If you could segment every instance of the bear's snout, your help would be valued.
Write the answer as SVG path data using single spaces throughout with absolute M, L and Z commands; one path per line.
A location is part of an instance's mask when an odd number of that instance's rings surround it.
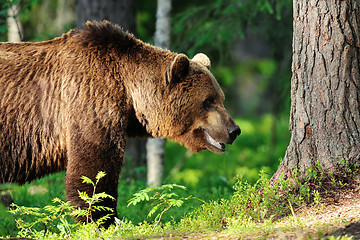
M 241 130 L 239 126 L 235 124 L 235 125 L 229 128 L 228 128 L 227 132 L 228 130 L 229 138 L 229 144 L 232 144 L 235 140 L 237 137 L 238 136 L 241 134 Z

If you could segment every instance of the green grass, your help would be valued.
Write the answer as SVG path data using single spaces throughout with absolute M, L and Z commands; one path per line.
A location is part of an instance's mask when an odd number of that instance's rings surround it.
M 174 183 L 187 186 L 187 190 L 180 190 L 176 192 L 181 199 L 190 196 L 203 200 L 206 204 L 201 201 L 194 199 L 184 202 L 181 207 L 170 209 L 161 219 L 162 225 L 151 231 L 156 216 L 148 217 L 148 213 L 153 208 L 149 202 L 141 202 L 134 206 L 126 206 L 135 193 L 146 187 L 145 180 L 121 180 L 119 186 L 118 212 L 121 217 L 115 229 L 128 229 L 122 232 L 122 237 L 134 235 L 140 236 L 142 231 L 144 236 L 175 233 L 199 230 L 220 230 L 224 228 L 222 221 L 224 215 L 227 222 L 231 219 L 234 209 L 234 205 L 240 204 L 245 205 L 235 200 L 238 195 L 240 182 L 246 185 L 248 189 L 245 191 L 254 191 L 257 187 L 252 188 L 259 179 L 259 173 L 262 169 L 264 179 L 269 178 L 276 169 L 279 163 L 279 159 L 284 155 L 289 139 L 288 122 L 286 117 L 275 118 L 270 114 L 257 119 L 236 119 L 243 132 L 233 145 L 227 147 L 227 151 L 223 154 L 216 154 L 206 151 L 197 154 L 193 154 L 178 144 L 168 141 L 166 145 L 165 168 L 165 178 L 164 183 Z M 47 205 L 51 205 L 54 198 L 65 200 L 64 180 L 64 173 L 57 173 L 21 186 L 13 185 L 3 185 L 1 190 L 10 189 L 15 203 L 20 206 L 35 207 L 43 207 Z M 17 230 L 12 214 L 0 214 L 0 236 L 16 236 Z M 78 230 L 72 237 L 75 238 L 76 234 L 84 234 L 89 227 L 85 227 Z M 32 221 L 31 215 L 27 220 Z M 256 215 L 258 221 L 260 215 Z
M 43 208 L 18 207 L 14 215 L 19 227 L 18 237 L 27 237 L 37 239 L 62 239 L 66 238 L 79 239 L 137 239 L 157 237 L 173 238 L 177 239 L 183 236 L 194 238 L 212 238 L 220 235 L 226 238 L 243 238 L 251 236 L 257 239 L 265 239 L 269 237 L 286 236 L 296 236 L 302 239 L 306 237 L 311 239 L 324 237 L 331 228 L 346 224 L 346 220 L 339 219 L 337 223 L 331 222 L 320 222 L 310 227 L 306 225 L 306 219 L 296 216 L 292 208 L 299 203 L 304 204 L 305 196 L 298 192 L 296 194 L 292 193 L 295 185 L 287 181 L 281 181 L 270 187 L 268 175 L 261 171 L 259 180 L 255 184 L 251 184 L 241 179 L 237 180 L 234 186 L 234 194 L 229 198 L 223 198 L 204 202 L 194 210 L 186 214 L 178 221 L 174 219 L 166 220 L 162 217 L 174 215 L 170 211 L 170 204 L 180 210 L 192 197 L 185 192 L 185 197 L 179 196 L 186 190 L 183 186 L 169 184 L 154 188 L 147 188 L 134 194 L 128 205 L 137 205 L 141 202 L 145 202 L 151 207 L 150 211 L 144 211 L 144 214 L 151 215 L 158 214 L 155 218 L 135 224 L 127 218 L 117 219 L 114 225 L 107 229 L 100 228 L 98 223 L 92 221 L 88 224 L 75 224 L 67 217 L 73 214 L 73 210 L 68 203 L 57 200 Z M 99 193 L 89 197 L 93 199 L 102 198 L 103 194 Z M 279 217 L 289 216 L 284 219 L 285 223 L 275 222 Z M 353 239 L 350 237 L 329 238 L 332 239 Z M 24 217 L 31 214 L 32 218 Z M 86 208 L 83 212 L 87 214 Z

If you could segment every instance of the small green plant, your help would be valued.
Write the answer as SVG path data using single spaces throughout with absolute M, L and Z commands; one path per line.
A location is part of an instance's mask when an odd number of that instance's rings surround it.
M 308 168 L 307 171 L 309 180 L 310 179 L 318 180 L 317 179 L 318 172 L 314 169 L 312 168 Z
M 72 216 L 72 211 L 75 210 L 73 206 L 71 206 L 69 202 L 64 202 L 58 198 L 53 199 L 54 205 L 48 205 L 41 209 L 41 208 L 19 206 L 15 204 L 12 204 L 12 210 L 9 212 L 14 215 L 15 222 L 17 227 L 20 231 L 18 233 L 17 237 L 25 237 L 38 238 L 46 236 L 49 233 L 53 232 L 57 230 L 60 231 L 60 237 L 68 237 L 73 229 L 77 228 L 79 224 L 74 224 L 69 221 L 69 217 Z M 26 216 L 32 216 L 36 218 L 33 220 L 26 221 Z
M 346 169 L 348 168 L 348 162 L 344 160 L 346 159 L 342 158 L 339 162 L 340 167 Z
M 295 213 L 290 200 L 288 199 L 289 208 L 291 212 L 293 219 L 297 225 L 299 222 L 298 218 Z
M 337 182 L 335 178 L 336 177 L 331 177 L 331 183 L 335 188 L 337 184 Z
M 343 158 L 339 161 L 340 168 L 344 169 L 345 171 L 345 172 L 349 173 L 351 177 L 353 177 L 358 174 L 359 168 L 359 164 L 357 163 L 351 165 L 350 166 L 348 161 L 344 161 L 346 160 Z
M 355 163 L 354 166 L 354 168 L 358 169 L 359 168 L 359 164 L 357 163 Z
M 179 189 L 186 190 L 185 186 L 174 184 L 168 184 L 156 187 L 151 187 L 141 190 L 133 195 L 133 198 L 130 199 L 128 203 L 128 207 L 131 205 L 136 205 L 141 202 L 146 201 L 152 201 L 152 209 L 148 212 L 148 217 L 150 217 L 157 212 L 158 212 L 155 218 L 155 224 L 153 228 L 154 230 L 158 224 L 159 224 L 164 214 L 168 211 L 173 207 L 181 207 L 184 203 L 186 201 L 190 199 L 195 199 L 191 196 L 185 197 L 181 197 L 174 192 L 172 192 L 175 188 Z
M 99 182 L 101 178 L 103 178 L 106 174 L 105 172 L 101 171 L 99 171 L 95 178 L 96 178 L 96 182 L 95 183 L 89 178 L 85 176 L 82 176 L 83 183 L 85 183 L 93 185 L 93 192 L 91 196 L 89 196 L 86 192 L 82 192 L 78 191 L 79 195 L 79 196 L 82 200 L 88 204 L 88 205 L 87 209 L 80 209 L 80 208 L 74 211 L 73 214 L 77 217 L 81 217 L 85 216 L 86 218 L 86 223 L 95 222 L 92 217 L 92 213 L 96 211 L 108 211 L 112 212 L 114 210 L 111 208 L 99 205 L 95 205 L 95 204 L 100 203 L 104 199 L 109 198 L 113 200 L 115 200 L 115 198 L 110 195 L 105 193 L 106 192 L 96 193 L 96 189 Z M 107 214 L 101 218 L 96 221 L 96 225 L 100 225 L 104 223 L 107 219 L 109 219 L 111 214 Z
M 313 200 L 315 205 L 318 205 L 322 203 L 322 200 L 320 194 L 318 190 L 315 190 L 312 192 L 313 196 L 314 200 Z
M 87 203 L 88 207 L 85 209 L 76 208 L 71 206 L 69 202 L 65 202 L 57 198 L 53 199 L 53 205 L 48 205 L 42 208 L 19 206 L 15 204 L 12 204 L 10 212 L 14 217 L 18 230 L 17 237 L 43 238 L 47 236 L 57 235 L 61 238 L 67 238 L 84 224 L 80 223 L 73 223 L 70 219 L 73 217 L 86 217 L 86 223 L 91 224 L 96 228 L 97 232 L 101 235 L 98 226 L 102 224 L 105 220 L 109 218 L 109 214 L 96 221 L 92 220 L 92 213 L 96 211 L 111 211 L 111 209 L 107 207 L 96 205 L 95 204 L 100 203 L 103 199 L 108 198 L 114 199 L 113 197 L 105 193 L 96 193 L 96 188 L 101 178 L 105 176 L 105 172 L 100 171 L 96 176 L 96 181 L 95 183 L 87 177 L 83 176 L 82 178 L 84 183 L 93 184 L 93 192 L 91 196 L 84 192 L 79 192 L 79 197 Z M 32 218 L 27 218 L 27 216 L 32 216 Z

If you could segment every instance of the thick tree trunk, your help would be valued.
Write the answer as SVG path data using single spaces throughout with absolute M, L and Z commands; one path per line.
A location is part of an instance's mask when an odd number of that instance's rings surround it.
M 293 55 L 291 89 L 291 108 L 289 128 L 292 134 L 291 139 L 282 163 L 271 180 L 276 180 L 282 175 L 286 178 L 290 176 L 295 169 L 299 170 L 301 174 L 306 174 L 307 169 L 314 167 L 316 161 L 320 161 L 323 171 L 341 171 L 338 162 L 342 159 L 350 165 L 360 161 L 360 72 L 360 2 L 356 0 L 319 0 L 315 1 L 301 0 L 293 0 L 294 9 L 293 36 Z
M 147 178 L 147 184 L 150 186 L 157 186 L 161 184 L 162 179 L 163 175 L 165 150 L 165 139 L 156 138 L 154 139 L 148 139 L 146 146 L 147 152 L 147 165 L 148 169 Z M 170 45 L 171 21 L 171 0 L 158 0 L 157 4 L 157 14 L 155 38 L 155 45 L 159 47 L 169 49 Z

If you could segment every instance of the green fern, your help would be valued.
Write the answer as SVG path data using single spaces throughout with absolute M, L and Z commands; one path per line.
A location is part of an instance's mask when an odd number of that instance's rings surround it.
M 149 217 L 153 216 L 156 213 L 158 213 L 155 218 L 155 224 L 153 230 L 159 224 L 164 214 L 173 207 L 181 207 L 184 203 L 186 201 L 190 199 L 198 199 L 191 196 L 185 197 L 180 197 L 177 193 L 171 192 L 175 189 L 179 189 L 186 190 L 185 186 L 174 184 L 168 184 L 157 187 L 151 187 L 141 190 L 133 195 L 133 196 L 128 202 L 128 207 L 132 205 L 134 206 L 141 202 L 148 201 L 152 201 L 151 206 L 152 204 L 152 209 L 149 211 L 148 216 Z
M 89 223 L 96 228 L 97 232 L 101 235 L 98 227 L 108 219 L 109 219 L 111 214 L 108 214 L 95 221 L 92 218 L 92 213 L 96 211 L 105 211 L 112 212 L 112 208 L 96 205 L 107 198 L 114 199 L 112 196 L 105 193 L 96 193 L 96 188 L 101 178 L 105 176 L 105 172 L 100 172 L 96 175 L 96 179 L 95 183 L 89 178 L 85 176 L 82 177 L 84 183 L 93 185 L 93 194 L 90 196 L 85 192 L 78 191 L 80 198 L 89 206 L 85 209 L 76 208 L 70 205 L 70 202 L 65 202 L 56 197 L 53 200 L 54 205 L 48 205 L 42 208 L 19 206 L 15 204 L 12 204 L 10 212 L 14 215 L 17 227 L 19 230 L 17 237 L 28 237 L 36 239 L 46 237 L 44 236 L 53 234 L 56 230 L 60 231 L 59 237 L 66 238 L 70 237 L 72 233 L 79 229 L 79 227 L 83 225 L 82 223 L 74 223 L 67 221 L 72 217 L 86 217 L 86 223 Z M 27 220 L 25 216 L 33 216 Z

